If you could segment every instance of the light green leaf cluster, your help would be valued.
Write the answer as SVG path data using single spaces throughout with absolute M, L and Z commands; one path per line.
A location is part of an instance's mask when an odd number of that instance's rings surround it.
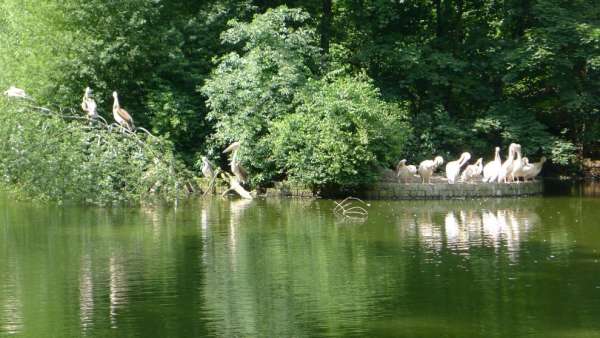
M 28 197 L 65 202 L 72 201 L 102 205 L 118 203 L 139 203 L 143 201 L 162 200 L 172 202 L 186 194 L 185 185 L 187 181 L 181 166 L 174 158 L 170 145 L 163 140 L 141 134 L 128 134 L 117 129 L 109 130 L 102 126 L 84 121 L 75 121 L 69 122 L 59 115 L 27 105 L 0 98 L 0 177 L 3 185 Z
M 271 129 L 270 142 L 277 165 L 288 177 L 290 181 L 310 186 L 314 188 L 343 187 L 350 188 L 375 181 L 382 167 L 386 167 L 395 161 L 402 154 L 403 146 L 409 135 L 409 128 L 406 122 L 407 112 L 401 105 L 383 102 L 377 89 L 365 75 L 354 76 L 342 75 L 331 78 L 311 81 L 297 99 L 297 108 L 295 112 L 275 121 Z

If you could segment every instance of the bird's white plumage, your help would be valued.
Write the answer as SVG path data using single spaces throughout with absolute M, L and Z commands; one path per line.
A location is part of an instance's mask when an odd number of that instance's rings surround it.
M 519 178 L 524 176 L 522 171 L 524 163 L 523 162 L 521 150 L 521 146 L 519 145 L 516 149 L 516 158 L 513 163 L 512 168 L 510 175 L 511 176 L 511 180 L 516 180 L 517 184 L 519 181 L 520 183 Z
M 91 90 L 88 86 L 85 90 L 81 106 L 83 110 L 87 113 L 88 118 L 93 119 L 97 118 L 98 117 L 97 110 L 97 105 L 95 101 L 91 96 Z
M 470 181 L 479 177 L 480 177 L 483 170 L 483 160 L 484 159 L 480 158 L 476 161 L 476 163 L 472 165 L 468 165 L 463 172 L 461 176 L 462 181 L 465 182 Z
M 406 165 L 406 159 L 402 159 L 398 164 L 396 168 L 397 176 L 405 183 L 409 182 L 410 177 L 416 175 L 417 171 L 417 170 L 416 166 L 412 165 Z
M 500 154 L 500 147 L 495 147 L 495 154 L 494 159 L 486 164 L 483 169 L 483 182 L 492 182 L 496 181 L 500 171 L 502 164 Z
M 540 173 L 547 158 L 543 157 L 542 157 L 539 162 L 533 163 L 529 163 L 526 159 L 525 164 L 523 170 L 523 174 L 524 180 L 533 179 Z
M 113 106 L 113 117 L 118 124 L 131 130 L 134 129 L 134 124 L 133 120 L 131 116 L 127 111 L 120 107 L 118 96 L 116 90 L 113 94 L 114 101 Z
M 28 96 L 24 90 L 16 87 L 14 86 L 10 86 L 7 90 L 3 92 L 4 95 L 9 97 L 20 98 L 28 98 Z
M 511 143 L 509 147 L 507 159 L 506 160 L 502 165 L 499 171 L 499 173 L 497 179 L 498 183 L 505 183 L 509 182 L 510 178 L 510 176 L 512 173 L 512 168 L 514 160 L 514 158 L 518 144 L 512 143 Z
M 235 176 L 238 180 L 238 181 L 242 183 L 246 183 L 248 179 L 248 175 L 246 171 L 241 164 L 238 158 L 238 151 L 241 145 L 241 141 L 238 141 L 233 143 L 224 150 L 223 153 L 227 153 L 232 152 L 232 156 L 230 162 L 230 167 L 231 171 Z
M 203 156 L 202 159 L 203 164 L 201 170 L 205 178 L 212 179 L 214 176 L 214 168 L 212 164 L 210 162 L 207 157 Z
M 438 167 L 443 164 L 443 159 L 441 156 L 437 156 L 434 160 L 428 160 L 422 161 L 419 165 L 418 169 L 418 173 L 421 177 L 422 179 L 422 183 L 430 183 L 430 179 L 434 172 L 437 168 Z
M 469 160 L 471 156 L 469 152 L 465 152 L 463 153 L 462 153 L 459 159 L 454 161 L 448 162 L 446 166 L 446 175 L 449 184 L 454 184 L 459 176 L 460 171 L 463 165 Z

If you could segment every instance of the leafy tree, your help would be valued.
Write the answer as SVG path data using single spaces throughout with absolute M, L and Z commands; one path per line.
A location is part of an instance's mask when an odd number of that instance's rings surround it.
M 113 2 L 94 0 L 35 1 L 5 0 L 0 5 L 0 12 L 6 24 L 0 34 L 0 86 L 5 87 L 14 83 L 27 90 L 42 103 L 50 103 L 65 107 L 78 107 L 84 87 L 89 86 L 95 90 L 100 112 L 109 120 L 112 101 L 110 94 L 113 90 L 119 91 L 122 103 L 132 114 L 138 125 L 144 126 L 156 133 L 166 134 L 180 152 L 190 158 L 201 146 L 210 129 L 204 119 L 206 111 L 203 97 L 196 90 L 212 70 L 212 58 L 226 51 L 219 44 L 219 36 L 230 18 L 245 17 L 255 9 L 248 1 L 161 1 L 129 0 Z
M 229 25 L 231 27 L 222 34 L 223 43 L 239 46 L 240 52 L 232 52 L 222 57 L 211 77 L 202 88 L 202 92 L 208 97 L 207 102 L 210 109 L 208 117 L 215 125 L 213 143 L 215 148 L 220 148 L 233 141 L 242 141 L 243 145 L 240 152 L 244 163 L 252 174 L 254 183 L 265 183 L 273 179 L 276 172 L 272 158 L 272 147 L 268 140 L 269 126 L 274 119 L 291 113 L 294 109 L 294 97 L 317 72 L 319 60 L 319 52 L 316 31 L 307 24 L 309 16 L 306 12 L 281 6 L 275 9 L 269 9 L 263 14 L 255 15 L 252 21 L 247 23 L 233 20 Z
M 278 167 L 292 181 L 316 188 L 325 188 L 340 187 L 349 188 L 373 182 L 377 179 L 382 165 L 392 165 L 402 153 L 404 143 L 409 135 L 409 128 L 406 122 L 406 112 L 401 105 L 386 102 L 382 100 L 378 90 L 367 76 L 332 75 L 320 80 L 313 80 L 304 88 L 296 100 L 297 106 L 296 112 L 279 118 L 273 123 L 268 140 Z

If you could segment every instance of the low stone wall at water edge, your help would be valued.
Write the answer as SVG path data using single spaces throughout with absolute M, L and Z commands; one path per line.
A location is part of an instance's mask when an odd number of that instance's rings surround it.
M 467 183 L 449 184 L 445 182 L 431 184 L 387 182 L 379 182 L 369 189 L 362 192 L 355 193 L 354 196 L 370 199 L 395 199 L 404 200 L 427 199 L 456 199 L 473 198 L 496 197 L 512 197 L 537 195 L 543 193 L 543 184 L 540 180 L 539 181 L 525 182 L 508 184 L 490 183 Z M 314 197 L 318 197 L 313 194 L 309 189 L 299 187 L 295 187 L 284 183 L 279 183 L 273 188 L 267 189 L 266 196 Z
M 426 184 L 420 184 L 416 183 L 408 184 L 383 182 L 377 184 L 364 193 L 364 197 L 371 199 L 444 199 L 478 198 L 485 197 L 508 197 L 537 195 L 543 193 L 543 183 L 539 181 L 525 182 L 508 184 L 494 183 L 466 183 L 450 184 L 446 183 Z

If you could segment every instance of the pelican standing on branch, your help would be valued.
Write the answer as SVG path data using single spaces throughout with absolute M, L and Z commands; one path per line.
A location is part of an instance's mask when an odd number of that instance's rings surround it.
M 500 147 L 495 147 L 495 153 L 494 160 L 489 162 L 484 166 L 483 171 L 483 182 L 492 182 L 496 181 L 500 171 L 502 164 L 500 154 Z
M 443 164 L 443 159 L 441 156 L 437 156 L 434 160 L 427 160 L 423 161 L 419 164 L 418 171 L 418 172 L 422 179 L 422 183 L 430 183 L 430 179 L 437 167 Z
M 120 107 L 118 98 L 118 94 L 115 90 L 113 93 L 114 102 L 113 105 L 113 116 L 116 122 L 120 125 L 132 131 L 135 127 L 133 120 L 129 113 L 127 111 Z
M 462 153 L 459 159 L 454 161 L 449 162 L 446 166 L 446 174 L 448 181 L 449 184 L 454 184 L 456 181 L 459 175 L 460 171 L 462 167 L 471 157 L 470 153 L 466 152 L 465 152 L 463 153 Z
M 238 141 L 233 143 L 224 150 L 223 153 L 227 153 L 232 152 L 232 156 L 230 161 L 230 165 L 231 171 L 237 178 L 241 183 L 247 183 L 248 175 L 245 169 L 242 167 L 238 158 L 238 151 L 241 145 L 241 141 Z
M 91 89 L 88 87 L 86 87 L 85 90 L 81 105 L 82 109 L 87 113 L 87 117 L 92 120 L 98 118 L 97 109 L 97 105 L 93 98 L 91 96 Z
M 205 178 L 211 179 L 214 177 L 215 173 L 213 165 L 210 162 L 206 156 L 202 156 L 202 161 L 203 163 L 202 168 L 201 170 Z
M 18 88 L 13 85 L 14 86 L 10 86 L 9 89 L 3 92 L 4 95 L 9 97 L 20 98 L 29 98 L 29 97 L 23 89 Z

